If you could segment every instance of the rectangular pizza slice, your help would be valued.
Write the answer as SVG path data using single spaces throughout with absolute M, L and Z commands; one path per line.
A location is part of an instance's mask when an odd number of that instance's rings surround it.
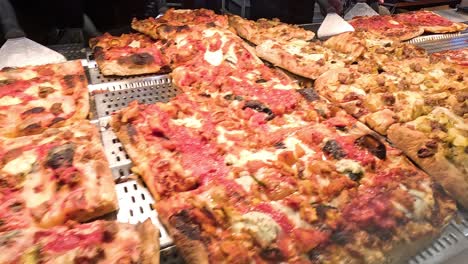
M 0 167 L 0 178 L 2 182 L 2 207 L 7 211 L 2 214 L 1 222 L 7 225 L 0 225 L 0 229 L 22 228 L 29 225 L 45 227 L 50 227 L 64 223 L 68 220 L 86 221 L 113 211 L 117 209 L 117 199 L 114 188 L 114 182 L 100 140 L 97 128 L 87 121 L 82 121 L 68 127 L 48 129 L 41 134 L 13 139 L 3 139 L 0 143 L 1 162 Z
M 156 204 L 159 214 L 188 263 L 230 263 L 234 259 L 246 261 L 271 262 L 335 263 L 345 260 L 354 263 L 392 262 L 397 263 L 405 261 L 419 250 L 445 226 L 455 211 L 455 204 L 445 193 L 433 185 L 431 178 L 416 168 L 397 150 L 391 147 L 363 126 L 341 116 L 322 123 L 306 125 L 292 133 L 277 138 L 277 143 L 249 148 L 245 143 L 237 154 L 237 146 L 234 142 L 225 158 L 226 164 L 229 168 L 228 179 L 219 176 L 197 190 L 177 194 Z
M 86 118 L 89 111 L 89 96 L 87 86 L 87 80 L 82 66 L 80 61 L 76 60 L 59 64 L 53 64 L 12 69 L 2 69 L 0 72 L 0 135 L 4 137 L 15 137 L 41 133 L 41 132 L 50 127 L 57 127 L 69 125 L 75 122 Z
M 398 21 L 393 17 L 389 15 L 377 16 L 361 16 L 355 17 L 351 20 L 349 22 L 354 28 L 357 31 L 366 31 L 388 38 L 394 39 L 400 41 L 408 40 L 419 36 L 424 33 L 424 29 L 419 27 L 412 24 L 405 24 Z
M 294 39 L 300 39 L 306 41 L 313 39 L 315 35 L 312 31 L 306 30 L 296 25 L 283 23 L 277 19 L 259 19 L 256 21 L 248 20 L 236 15 L 229 15 L 229 25 L 234 28 L 238 35 L 250 42 L 256 45 L 259 45 L 268 40 L 286 41 Z
M 445 33 L 462 31 L 468 28 L 468 25 L 462 23 L 454 22 L 442 16 L 431 11 L 425 10 L 420 10 L 418 11 L 409 12 L 398 14 L 393 16 L 394 20 L 407 25 L 415 26 L 422 29 L 426 32 L 435 33 Z
M 113 75 L 124 76 L 144 74 L 155 73 L 164 73 L 169 71 L 169 62 L 163 51 L 165 46 L 161 41 L 154 41 L 145 35 L 139 34 L 124 34 L 118 37 L 105 33 L 104 35 L 90 40 L 90 46 L 93 51 L 94 57 L 102 74 L 105 75 Z
M 414 45 L 398 41 L 391 38 L 381 36 L 365 31 L 357 31 L 353 32 L 346 32 L 330 38 L 323 43 L 324 46 L 338 52 L 348 54 L 354 58 L 360 64 L 376 66 L 380 70 L 389 64 L 393 64 L 398 65 L 402 60 L 418 58 L 427 58 L 427 53 L 424 49 Z
M 299 39 L 293 39 L 295 40 L 284 41 L 268 40 L 257 46 L 256 49 L 257 55 L 261 58 L 275 65 L 301 76 L 315 80 L 323 73 L 328 70 L 333 69 L 342 68 L 346 65 L 354 62 L 357 58 L 352 57 L 352 54 L 346 54 L 332 50 L 322 45 L 319 41 L 311 42 Z
M 169 9 L 164 15 L 158 18 L 152 18 L 152 17 L 142 20 L 133 19 L 131 25 L 134 30 L 147 35 L 155 39 L 168 39 L 175 31 L 179 32 L 190 32 L 192 26 L 201 25 L 205 25 L 217 27 L 223 29 L 229 29 L 228 17 L 224 15 L 217 15 L 214 11 L 205 9 L 197 9 L 193 10 L 185 9 Z
M 14 230 L 0 233 L 1 243 L 0 248 L 1 252 L 0 263 L 104 263 L 131 263 L 154 264 L 159 263 L 159 230 L 152 224 L 150 220 L 134 225 L 120 223 L 109 221 L 98 220 L 91 223 L 81 224 L 70 222 L 64 225 L 47 229 L 33 228 Z
M 402 150 L 428 173 L 430 174 L 463 206 L 468 208 L 468 201 L 466 195 L 468 188 L 468 128 L 466 119 L 461 118 L 448 109 L 439 107 L 435 109 L 429 114 L 418 118 L 410 122 L 403 124 L 396 124 L 390 127 L 388 131 L 388 137 L 394 144 Z

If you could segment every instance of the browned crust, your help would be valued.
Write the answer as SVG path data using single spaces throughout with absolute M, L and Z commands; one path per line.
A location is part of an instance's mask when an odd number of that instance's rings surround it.
M 248 20 L 244 20 L 244 19 L 238 16 L 234 15 L 229 15 L 228 17 L 230 26 L 235 29 L 236 33 L 241 37 L 248 40 L 257 45 L 261 44 L 260 43 L 256 43 L 252 41 L 252 34 L 254 30 L 250 24 Z
M 140 20 L 133 18 L 131 24 L 132 29 L 149 36 L 154 39 L 156 39 L 156 40 L 160 38 L 156 29 L 157 29 L 156 25 L 150 19 Z
M 437 151 L 433 156 L 425 158 L 419 158 L 417 154 L 418 150 L 430 139 L 422 132 L 411 129 L 406 126 L 398 124 L 395 124 L 388 129 L 387 133 L 390 140 L 407 155 L 429 174 L 451 195 L 464 207 L 468 208 L 468 183 L 467 175 L 465 175 L 454 165 L 447 159 L 441 150 Z
M 436 33 L 446 33 L 462 31 L 461 27 L 454 23 L 450 26 L 419 26 L 424 29 L 425 32 Z
M 162 67 L 159 65 L 152 64 L 150 65 L 143 65 L 141 66 L 133 64 L 122 64 L 115 60 L 109 60 L 97 59 L 96 61 L 100 70 L 103 75 L 108 76 L 114 75 L 117 76 L 128 76 L 146 74 L 155 73 L 160 72 Z
M 112 117 L 111 121 L 111 125 L 118 138 L 121 142 L 126 151 L 134 164 L 132 170 L 141 176 L 146 184 L 151 193 L 156 200 L 160 199 L 159 193 L 157 192 L 153 177 L 149 165 L 149 161 L 147 158 L 147 154 L 139 149 L 137 143 L 132 143 L 131 136 L 128 132 L 128 128 L 129 124 L 121 121 L 123 113 L 119 112 Z
M 150 219 L 147 219 L 146 221 L 137 225 L 136 229 L 140 237 L 142 245 L 141 264 L 159 264 L 160 260 L 160 252 L 159 233 L 159 229 L 154 226 Z
M 79 73 L 80 82 L 77 83 L 74 94 L 79 94 L 79 96 L 76 100 L 76 111 L 74 115 L 69 119 L 66 124 L 72 123 L 78 120 L 86 119 L 89 113 L 90 109 L 89 98 L 88 85 L 88 81 L 85 73 L 80 61 L 76 61 L 78 67 L 80 68 L 80 75 Z
M 316 79 L 323 73 L 329 69 L 329 67 L 325 65 L 321 65 L 317 62 L 309 61 L 307 63 L 301 62 L 301 60 L 297 58 L 293 59 L 293 55 L 290 54 L 283 50 L 280 46 L 276 47 L 272 47 L 269 45 L 264 45 L 268 43 L 266 41 L 261 45 L 256 46 L 256 54 L 261 58 L 275 65 L 293 73 L 304 77 L 312 79 Z
M 377 31 L 378 32 L 374 31 L 374 32 L 384 36 L 394 38 L 400 41 L 404 41 L 409 40 L 413 38 L 417 37 L 423 34 L 424 33 L 424 29 L 422 28 L 415 27 L 414 30 L 406 30 L 408 31 L 404 34 L 399 36 L 391 36 L 393 35 L 387 36 L 389 35 L 385 34 L 385 31 L 381 32 Z
M 193 240 L 189 238 L 173 226 L 169 224 L 169 222 L 165 219 L 161 219 L 164 225 L 167 229 L 170 235 L 173 239 L 178 249 L 187 263 L 208 264 L 209 262 L 209 254 L 205 246 L 201 241 L 197 240 Z
M 364 35 L 360 32 L 346 32 L 335 36 L 331 37 L 323 43 L 324 46 L 332 49 L 336 51 L 344 53 L 349 54 L 354 58 L 358 58 L 365 52 L 366 48 L 362 42 L 364 41 L 361 37 Z

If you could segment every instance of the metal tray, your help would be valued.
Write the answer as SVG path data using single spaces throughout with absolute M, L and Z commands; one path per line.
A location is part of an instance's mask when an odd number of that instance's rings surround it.
M 174 87 L 168 75 L 139 76 L 128 78 L 111 78 L 102 76 L 93 61 L 89 61 L 86 65 L 90 79 L 89 90 L 94 96 L 95 109 L 93 115 L 96 119 L 92 121 L 99 127 L 106 155 L 109 161 L 113 176 L 117 183 L 116 188 L 120 208 L 114 218 L 121 222 L 136 223 L 149 218 L 159 227 L 161 234 L 160 238 L 161 250 L 161 264 L 178 264 L 184 262 L 173 243 L 166 230 L 158 220 L 157 213 L 152 206 L 155 202 L 144 183 L 131 172 L 131 162 L 122 145 L 109 125 L 110 114 L 127 106 L 131 101 L 136 100 L 143 103 L 165 102 L 177 94 L 178 90 Z M 428 247 L 410 260 L 409 264 L 431 264 L 442 263 L 468 249 L 468 213 L 459 212 L 457 219 L 453 220 L 440 236 Z M 427 45 L 433 41 L 441 41 L 437 39 L 429 39 L 416 44 Z M 466 42 L 466 35 L 455 36 L 455 38 L 464 37 Z M 441 38 L 450 42 L 451 38 Z M 453 45 L 448 48 L 453 49 Z
M 460 34 L 462 33 L 456 33 L 452 34 L 443 34 L 418 37 L 407 42 L 426 49 L 428 53 L 432 53 L 447 50 L 455 50 L 467 47 L 468 39 L 468 33 Z

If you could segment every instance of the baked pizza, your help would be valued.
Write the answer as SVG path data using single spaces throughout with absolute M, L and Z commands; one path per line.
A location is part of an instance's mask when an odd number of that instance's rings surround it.
M 118 37 L 105 33 L 104 35 L 91 39 L 89 43 L 90 47 L 93 51 L 95 60 L 100 70 L 103 75 L 114 75 L 123 76 L 156 73 L 163 73 L 169 71 L 169 62 L 163 51 L 165 45 L 160 41 L 154 41 L 145 35 L 139 34 L 124 34 Z
M 136 225 L 125 224 L 109 221 L 98 220 L 90 223 L 82 224 L 71 222 L 64 225 L 47 229 L 33 228 L 14 230 L 0 233 L 1 244 L 0 249 L 2 253 L 0 257 L 0 263 L 116 263 L 131 263 L 154 264 L 159 263 L 159 232 L 149 220 Z
M 324 46 L 334 51 L 340 52 L 349 55 L 357 64 L 358 69 L 362 72 L 369 73 L 375 73 L 391 63 L 397 66 L 403 60 L 421 58 L 427 58 L 427 52 L 423 49 L 417 46 L 394 40 L 390 38 L 377 35 L 376 34 L 364 31 L 359 31 L 357 32 L 348 32 L 337 35 L 330 38 L 323 43 Z
M 368 262 L 403 261 L 416 252 L 424 242 L 437 234 L 440 227 L 445 225 L 455 209 L 453 202 L 439 189 L 435 188 L 430 178 L 416 168 L 397 150 L 389 146 L 350 116 L 321 100 L 312 91 L 292 90 L 303 98 L 294 109 L 282 114 L 276 114 L 260 101 L 246 100 L 241 96 L 219 96 L 207 94 L 196 96 L 181 95 L 166 104 L 144 105 L 133 104 L 114 115 L 111 124 L 137 167 L 133 170 L 140 174 L 155 197 L 161 200 L 155 204 L 160 217 L 168 228 L 178 247 L 189 263 L 229 263 L 235 260 L 265 262 L 313 262 L 334 263 L 338 261 Z M 436 204 L 440 209 L 435 216 L 431 208 Z M 411 245 L 408 250 L 386 256 Z
M 203 9 L 190 10 L 188 9 L 169 9 L 164 15 L 158 18 L 152 18 L 152 17 L 142 20 L 133 19 L 131 25 L 132 28 L 137 31 L 147 35 L 155 39 L 167 39 L 171 37 L 170 31 L 177 29 L 177 32 L 189 32 L 192 25 L 207 25 L 224 29 L 229 29 L 228 17 L 224 15 L 218 15 L 211 10 Z
M 49 227 L 62 224 L 69 220 L 86 221 L 113 211 L 117 209 L 117 199 L 114 188 L 114 182 L 100 140 L 97 128 L 87 121 L 80 121 L 69 127 L 48 129 L 41 134 L 12 139 L 2 139 L 0 143 L 0 207 L 0 232 L 37 226 L 44 227 Z
M 429 114 L 418 118 L 410 122 L 403 124 L 396 124 L 389 128 L 388 133 L 388 137 L 395 145 L 401 149 L 422 168 L 434 177 L 449 193 L 455 197 L 460 204 L 466 208 L 468 207 L 468 200 L 466 194 L 468 190 L 468 182 L 466 178 L 468 171 L 468 129 L 467 120 L 458 116 L 448 109 L 439 107 L 435 109 Z
M 452 50 L 448 50 L 431 54 L 431 58 L 446 60 L 446 61 L 455 65 L 458 65 L 464 68 L 468 67 L 468 48 L 461 48 L 463 49 Z
M 453 22 L 448 19 L 441 16 L 431 11 L 424 10 L 416 11 L 398 14 L 393 16 L 394 20 L 407 25 L 415 26 L 422 29 L 426 32 L 435 33 L 445 33 L 462 31 L 468 28 L 468 24 Z
M 407 24 L 402 23 L 396 20 L 393 16 L 387 15 L 383 16 L 375 16 L 355 17 L 348 22 L 355 28 L 356 31 L 368 31 L 377 35 L 401 41 L 408 40 L 418 36 L 424 33 L 424 29 L 413 25 Z
M 276 19 L 268 20 L 270 19 L 259 19 L 256 21 L 248 20 L 236 15 L 229 15 L 229 25 L 234 28 L 237 34 L 248 41 L 256 45 L 259 45 L 267 40 L 287 41 L 294 39 L 298 39 L 306 41 L 313 39 L 315 35 L 313 32 L 294 25 L 283 23 Z
M 15 137 L 41 133 L 41 132 L 50 127 L 57 127 L 69 125 L 75 122 L 86 118 L 89 111 L 89 99 L 86 76 L 80 61 L 76 60 L 58 64 L 52 64 L 37 66 L 29 66 L 21 68 L 3 68 L 0 72 L 0 135 L 5 137 Z
M 352 63 L 355 59 L 350 54 L 346 54 L 331 50 L 323 46 L 319 41 L 313 42 L 297 39 L 281 42 L 273 40 L 268 40 L 257 46 L 256 51 L 259 57 L 293 73 L 311 79 L 316 79 L 327 70 L 345 67 L 346 63 Z

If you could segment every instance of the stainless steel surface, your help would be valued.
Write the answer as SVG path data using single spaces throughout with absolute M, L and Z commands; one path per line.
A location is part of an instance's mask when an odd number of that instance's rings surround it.
M 157 213 L 153 207 L 154 200 L 148 191 L 139 180 L 130 180 L 126 182 L 117 184 L 116 189 L 120 208 L 117 214 L 117 221 L 121 222 L 134 224 L 145 221 L 149 217 L 154 224 L 160 228 L 160 245 L 162 249 L 172 245 L 173 242 L 166 231 L 158 220 Z
M 450 34 L 429 36 L 421 37 L 415 40 L 408 41 L 409 42 L 425 49 L 430 53 L 438 52 L 446 50 L 455 50 L 468 47 L 468 33 L 463 34 Z
M 47 47 L 65 56 L 67 60 L 86 59 L 87 51 L 87 49 L 80 43 L 75 43 L 71 44 L 67 44 L 51 45 Z
M 409 261 L 410 264 L 426 264 L 447 263 L 448 259 L 455 256 L 468 249 L 468 215 L 465 213 L 459 212 L 458 219 L 453 220 L 447 227 L 439 238 L 434 241 L 431 245 Z
M 118 82 L 127 82 L 131 80 L 137 80 L 142 79 L 146 77 L 153 77 L 150 75 L 141 75 L 124 77 L 122 76 L 106 76 L 102 75 L 98 68 L 92 66 L 96 66 L 95 63 L 93 64 L 89 64 L 88 69 L 89 77 L 89 81 L 92 85 L 105 83 Z
M 95 95 L 96 110 L 98 118 L 107 116 L 116 111 L 127 106 L 131 102 L 136 100 L 141 103 L 154 103 L 160 101 L 165 102 L 177 94 L 177 89 L 173 87 L 171 83 L 167 77 L 162 77 L 162 79 L 150 80 L 144 80 L 139 82 L 122 84 L 108 87 L 115 90 Z

